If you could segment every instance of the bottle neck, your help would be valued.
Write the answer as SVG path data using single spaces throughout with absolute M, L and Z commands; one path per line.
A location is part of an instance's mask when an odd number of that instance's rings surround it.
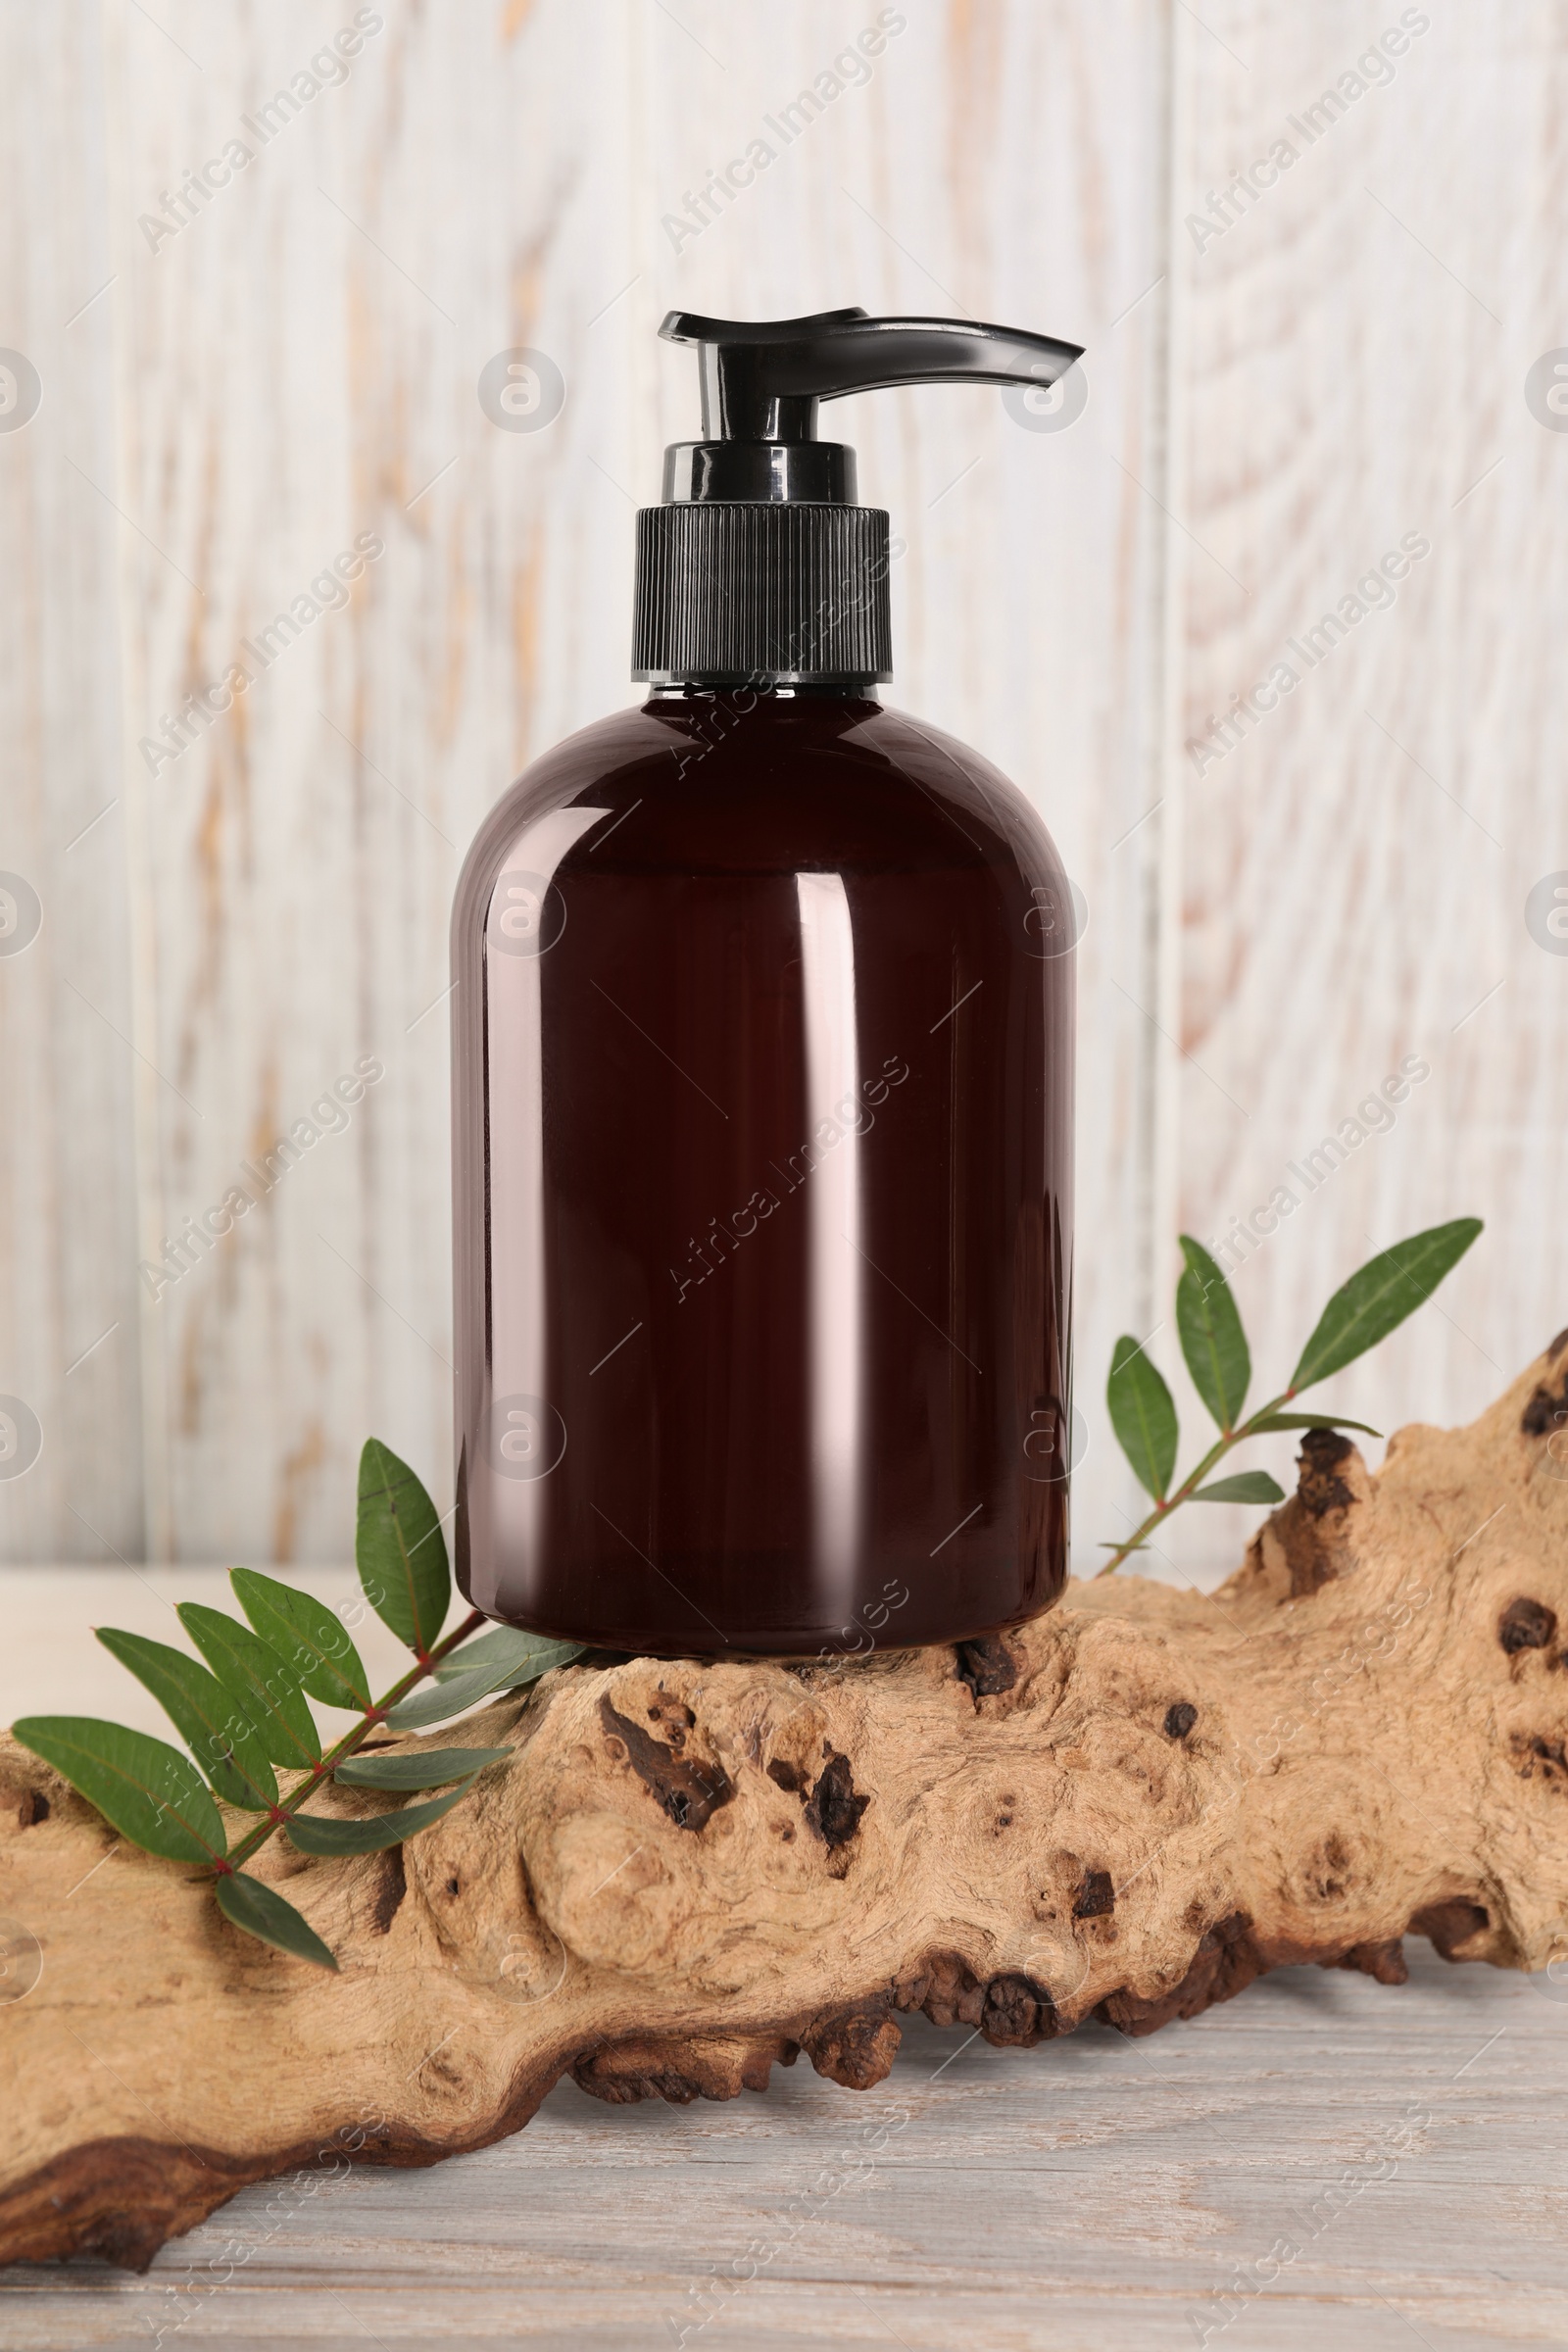
M 880 708 L 876 696 L 863 681 L 853 680 L 801 683 L 781 683 L 764 678 L 749 683 L 705 684 L 695 681 L 657 684 L 649 689 L 648 704 L 661 707 L 677 706 L 684 703 L 720 701 L 740 704 L 839 701 Z

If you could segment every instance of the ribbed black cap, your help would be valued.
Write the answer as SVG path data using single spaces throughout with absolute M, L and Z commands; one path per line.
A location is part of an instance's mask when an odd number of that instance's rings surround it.
M 707 501 L 662 505 L 638 511 L 632 676 L 653 682 L 708 684 L 870 682 L 890 679 L 889 519 L 885 511 L 849 505 Z

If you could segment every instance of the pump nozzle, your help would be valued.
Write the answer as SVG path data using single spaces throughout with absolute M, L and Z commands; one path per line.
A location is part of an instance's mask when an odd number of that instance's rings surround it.
M 854 503 L 856 493 L 854 452 L 843 445 L 815 442 L 818 401 L 902 384 L 948 381 L 1051 384 L 1081 355 L 1081 348 L 1058 339 L 972 320 L 928 318 L 870 318 L 862 309 L 851 308 L 785 320 L 736 321 L 671 311 L 660 326 L 662 339 L 698 345 L 704 438 L 666 451 L 664 500 Z
M 698 346 L 704 438 L 666 448 L 662 506 L 639 511 L 633 676 L 659 681 L 719 684 L 869 682 L 890 676 L 887 514 L 858 505 L 854 449 L 815 439 L 819 401 L 900 384 L 951 381 L 1051 385 L 1081 356 L 1081 347 L 1051 337 L 966 319 L 872 317 L 851 308 L 790 319 L 741 322 L 671 311 L 659 329 L 664 339 Z

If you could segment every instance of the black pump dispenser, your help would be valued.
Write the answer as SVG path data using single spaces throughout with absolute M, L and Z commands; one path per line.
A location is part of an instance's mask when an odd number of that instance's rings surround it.
M 662 338 L 699 346 L 704 438 L 666 449 L 662 506 L 638 511 L 632 676 L 654 682 L 739 685 L 874 682 L 891 677 L 888 513 L 858 505 L 855 451 L 815 439 L 819 400 L 906 383 L 948 381 L 1051 384 L 1080 356 L 1081 347 L 1054 338 L 966 319 L 875 318 L 854 307 L 788 320 L 735 322 L 671 311 L 660 327 Z

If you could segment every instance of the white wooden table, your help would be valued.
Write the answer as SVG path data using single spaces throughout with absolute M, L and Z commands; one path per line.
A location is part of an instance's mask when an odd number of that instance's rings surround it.
M 517 2138 L 435 2170 L 257 2186 L 163 2252 L 143 2279 L 81 2264 L 0 2272 L 0 2347 L 13 2352 L 75 2352 L 85 2346 L 360 2347 L 530 2343 L 767 2352 L 813 2343 L 1135 2352 L 1222 2342 L 1228 2352 L 1568 2344 L 1568 1986 L 1443 1962 L 1412 1938 L 1408 1987 L 1308 1969 L 1283 1972 L 1200 2020 L 1135 2043 L 1100 2027 L 1024 2053 L 912 2021 L 891 2079 L 865 2095 L 842 2091 L 800 2063 L 767 2093 L 721 2106 L 608 2108 L 564 2083 Z M 32 1706 L 104 1707 L 140 1722 L 134 1688 L 111 1666 L 87 1687 L 93 1617 L 159 1630 L 169 1594 L 218 1593 L 209 1571 L 147 1571 L 135 1594 L 122 1575 L 62 1569 L 0 1574 L 0 1720 Z M 350 1576 L 322 1570 L 308 1580 L 334 1596 Z

